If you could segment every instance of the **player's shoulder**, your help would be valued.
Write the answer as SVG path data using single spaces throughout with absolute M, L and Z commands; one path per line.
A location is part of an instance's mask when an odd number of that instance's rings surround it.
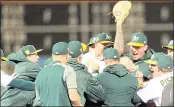
M 74 71 L 73 67 L 72 67 L 69 65 L 65 65 L 65 69 L 68 70 Z
M 91 53 L 87 53 L 83 55 L 82 60 L 85 60 L 83 61 L 91 59 L 92 57 Z
M 160 77 L 156 77 L 152 79 L 151 79 L 148 84 L 150 86 L 156 87 L 154 86 L 158 87 L 160 85 L 161 87 L 160 81 L 164 78 Z
M 59 65 L 63 67 L 65 67 L 63 68 L 67 71 L 72 71 L 74 69 L 69 65 L 60 63 L 56 63 Z
M 83 56 L 83 58 L 88 58 L 86 59 L 90 58 L 93 58 L 95 53 L 93 52 L 87 52 L 89 53 L 85 53 Z
M 91 54 L 88 52 L 84 54 L 83 57 L 87 57 Z
M 41 66 L 39 64 L 31 62 L 27 62 L 29 63 L 26 63 L 26 66 L 27 70 L 33 70 L 40 71 L 41 70 Z

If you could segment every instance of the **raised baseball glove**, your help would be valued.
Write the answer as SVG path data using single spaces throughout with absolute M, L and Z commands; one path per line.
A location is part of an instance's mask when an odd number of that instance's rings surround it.
M 115 22 L 119 23 L 119 24 L 123 22 L 126 17 L 127 17 L 129 13 L 129 9 L 130 10 L 132 5 L 131 2 L 132 1 L 120 1 L 116 3 L 113 8 L 112 12 L 108 14 L 108 15 L 112 13 L 115 18 Z

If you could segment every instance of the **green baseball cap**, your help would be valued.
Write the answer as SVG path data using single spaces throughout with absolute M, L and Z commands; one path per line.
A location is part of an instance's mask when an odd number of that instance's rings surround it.
M 69 47 L 69 55 L 72 57 L 70 58 L 75 58 L 81 55 L 82 53 L 83 55 L 83 51 L 81 43 L 78 41 L 71 41 L 71 43 L 70 41 L 68 45 Z
M 52 54 L 59 55 L 65 55 L 69 53 L 68 50 L 68 44 L 64 42 L 59 42 L 55 44 L 54 44 L 52 48 Z
M 27 46 L 23 46 L 22 49 L 25 55 L 27 55 L 27 56 L 35 54 L 42 51 L 44 49 L 38 49 L 37 51 L 33 45 L 25 45 Z
M 162 46 L 163 49 L 174 49 L 174 41 L 172 39 L 167 46 Z
M 7 61 L 9 60 L 5 57 L 4 56 L 3 50 L 1 49 L 0 48 L 1 54 L 1 60 L 3 61 Z
M 131 41 L 126 45 L 133 46 L 135 46 L 142 47 L 147 44 L 147 38 L 144 34 L 140 33 L 133 33 L 131 37 Z
M 102 33 L 98 34 L 98 35 L 93 38 L 95 38 L 94 41 L 95 43 L 99 43 L 103 44 L 108 43 L 113 43 L 112 40 L 112 38 L 110 34 L 106 33 Z
M 88 41 L 90 42 L 86 45 L 89 46 L 95 44 L 96 39 L 97 38 L 93 37 Z
M 159 66 L 161 68 L 166 68 L 164 69 L 169 68 L 173 68 L 173 59 L 167 55 L 162 52 L 156 52 L 158 53 L 154 53 L 151 57 L 151 59 L 145 61 L 146 63 Z
M 118 51 L 114 48 L 106 48 L 103 52 L 104 60 L 111 59 L 119 59 L 120 57 L 120 55 Z

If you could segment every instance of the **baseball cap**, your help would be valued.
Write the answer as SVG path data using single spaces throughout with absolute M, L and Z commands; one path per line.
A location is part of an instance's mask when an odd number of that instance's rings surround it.
M 135 46 L 142 47 L 147 44 L 147 38 L 144 34 L 140 33 L 133 33 L 131 37 L 131 41 L 126 45 L 133 46 Z
M 71 41 L 71 43 L 70 41 L 68 45 L 69 49 L 69 55 L 72 57 L 70 58 L 75 58 L 81 55 L 83 52 L 82 46 L 80 42 L 78 41 Z
M 106 48 L 103 52 L 104 60 L 111 59 L 119 59 L 120 57 L 120 55 L 118 51 L 114 48 Z
M 5 57 L 4 56 L 3 50 L 1 49 L 0 48 L 1 54 L 1 60 L 6 61 L 7 61 L 9 60 Z
M 25 45 L 27 46 L 23 46 L 22 49 L 25 55 L 27 55 L 27 56 L 35 54 L 42 51 L 44 49 L 38 49 L 37 51 L 33 45 Z
M 172 39 L 167 46 L 162 46 L 163 49 L 174 49 L 174 41 Z
M 81 44 L 83 51 L 84 52 L 86 52 L 87 48 L 86 44 L 82 43 Z
M 173 59 L 167 55 L 162 52 L 156 52 L 158 53 L 154 53 L 151 57 L 151 59 L 145 61 L 146 63 L 156 65 L 160 67 L 161 68 L 165 68 L 165 69 L 174 67 L 173 66 Z
M 52 54 L 59 55 L 65 55 L 69 53 L 68 50 L 68 44 L 64 42 L 57 42 L 59 43 L 55 43 L 52 48 Z
M 90 39 L 87 45 L 88 46 L 95 44 L 95 42 L 96 38 L 94 37 L 90 38 Z
M 95 38 L 94 42 L 95 40 L 95 43 L 99 43 L 103 44 L 108 43 L 113 43 L 112 40 L 112 38 L 110 34 L 106 33 L 101 33 L 94 37 Z

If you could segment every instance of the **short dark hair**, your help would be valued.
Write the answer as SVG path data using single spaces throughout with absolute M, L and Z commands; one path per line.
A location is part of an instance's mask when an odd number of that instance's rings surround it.
M 89 45 L 88 46 L 88 47 L 95 48 L 95 44 L 91 44 Z

